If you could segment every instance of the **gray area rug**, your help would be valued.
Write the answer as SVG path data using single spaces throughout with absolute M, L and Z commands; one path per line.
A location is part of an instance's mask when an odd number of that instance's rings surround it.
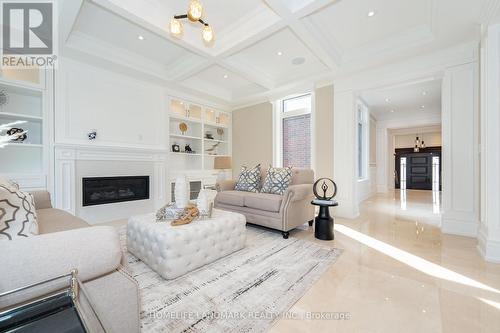
M 138 259 L 126 251 L 126 226 L 120 228 L 120 238 L 127 257 L 129 271 L 139 284 L 141 304 L 141 332 L 264 332 L 301 297 L 337 259 L 343 250 L 321 246 L 312 242 L 293 238 L 283 239 L 281 234 L 249 226 L 247 228 L 247 245 L 244 249 L 196 270 L 174 280 L 165 280 Z

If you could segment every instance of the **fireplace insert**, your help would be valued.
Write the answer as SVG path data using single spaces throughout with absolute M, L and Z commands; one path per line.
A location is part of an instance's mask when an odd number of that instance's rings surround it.
M 149 180 L 149 176 L 119 176 L 117 177 L 90 177 L 82 179 L 83 206 L 88 206 L 122 202 L 149 199 L 149 189 L 150 185 Z

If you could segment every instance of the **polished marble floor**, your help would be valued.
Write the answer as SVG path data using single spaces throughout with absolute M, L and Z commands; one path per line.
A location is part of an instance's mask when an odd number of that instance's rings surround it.
M 313 319 L 308 320 L 280 319 L 270 332 L 407 332 L 454 332 L 500 332 L 500 265 L 487 263 L 481 258 L 476 248 L 476 239 L 441 234 L 439 227 L 440 219 L 439 193 L 428 191 L 407 191 L 402 193 L 398 190 L 387 194 L 379 194 L 362 203 L 360 216 L 354 220 L 336 219 L 335 240 L 328 242 L 315 240 L 312 227 L 292 232 L 291 236 L 306 239 L 345 250 L 341 257 L 290 310 L 305 316 L 335 316 L 334 312 L 349 314 L 349 320 Z

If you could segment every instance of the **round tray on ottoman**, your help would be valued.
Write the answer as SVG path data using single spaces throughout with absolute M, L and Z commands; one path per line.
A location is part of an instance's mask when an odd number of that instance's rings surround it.
M 213 210 L 212 218 L 200 219 L 196 220 L 189 224 L 178 226 L 171 226 L 170 221 L 162 222 L 156 222 L 155 214 L 150 214 L 131 217 L 128 222 L 127 233 L 127 243 L 128 251 L 141 260 L 165 279 L 174 279 L 186 273 L 230 254 L 243 248 L 246 241 L 246 219 L 242 214 L 218 210 Z

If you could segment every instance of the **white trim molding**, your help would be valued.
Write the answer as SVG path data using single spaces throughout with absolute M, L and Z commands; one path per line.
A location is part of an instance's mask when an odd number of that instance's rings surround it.
M 477 63 L 473 62 L 447 69 L 443 80 L 442 99 L 443 124 L 442 129 L 442 156 L 444 169 L 442 182 L 443 198 L 442 232 L 446 233 L 473 237 L 477 237 L 478 227 L 479 199 L 479 155 L 478 132 L 478 80 Z

